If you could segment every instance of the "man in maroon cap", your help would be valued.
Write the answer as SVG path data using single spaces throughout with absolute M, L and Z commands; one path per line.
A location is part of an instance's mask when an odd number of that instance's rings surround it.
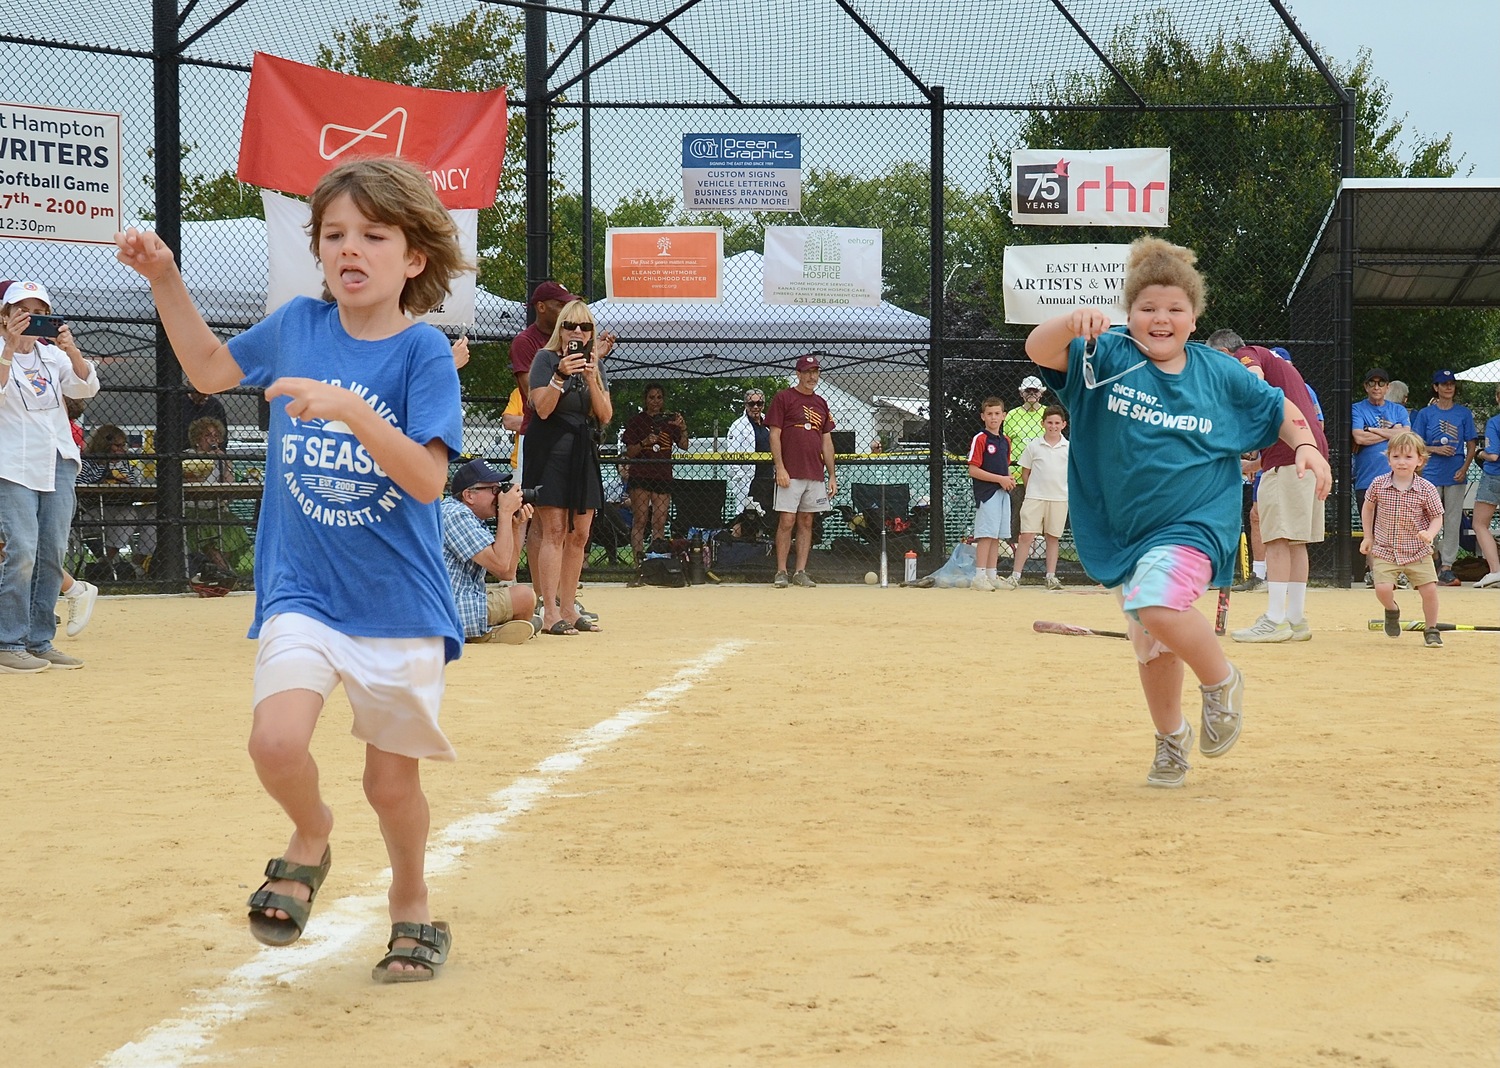
M 776 489 L 773 503 L 779 519 L 774 541 L 778 568 L 772 585 L 782 589 L 792 584 L 808 588 L 816 585 L 805 572 L 813 537 L 815 513 L 829 511 L 837 486 L 832 436 L 834 422 L 826 401 L 815 393 L 820 374 L 820 364 L 816 354 L 801 355 L 796 364 L 797 385 L 777 393 L 764 422 L 770 429 L 770 451 L 774 462 Z M 787 567 L 794 526 L 796 533 L 796 570 L 789 579 Z
M 510 348 L 510 363 L 524 406 L 523 420 L 520 433 L 525 434 L 532 416 L 529 400 L 530 387 L 529 380 L 530 369 L 536 353 L 547 344 L 556 326 L 557 316 L 566 304 L 578 298 L 558 282 L 547 280 L 538 284 L 532 292 L 530 303 L 535 312 L 534 321 L 513 339 Z

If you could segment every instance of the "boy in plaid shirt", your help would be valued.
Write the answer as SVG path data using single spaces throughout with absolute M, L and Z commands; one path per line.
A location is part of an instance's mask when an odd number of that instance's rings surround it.
M 1432 544 L 1442 529 L 1444 510 L 1438 490 L 1419 474 L 1428 454 L 1421 437 L 1410 431 L 1404 431 L 1391 438 L 1387 452 L 1391 471 L 1375 478 L 1366 493 L 1361 512 L 1363 536 L 1359 550 L 1370 558 L 1376 596 L 1385 610 L 1385 633 L 1392 638 L 1401 636 L 1400 613 L 1394 597 L 1395 582 L 1403 574 L 1421 596 L 1426 627 L 1423 637 L 1427 646 L 1442 646 L 1442 639 L 1437 630 L 1438 614 L 1437 574 L 1433 562 Z

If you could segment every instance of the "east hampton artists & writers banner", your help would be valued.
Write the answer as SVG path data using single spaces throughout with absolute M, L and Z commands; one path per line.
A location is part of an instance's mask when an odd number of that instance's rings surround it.
M 309 195 L 322 175 L 339 163 L 362 156 L 399 155 L 425 170 L 441 201 L 449 208 L 485 208 L 494 205 L 506 138 L 506 100 L 504 87 L 484 93 L 452 92 L 394 85 L 297 63 L 262 53 L 255 53 L 242 134 L 237 175 L 242 182 L 290 193 Z
M 1113 323 L 1126 322 L 1126 310 L 1123 304 L 1123 286 L 1128 246 L 1116 244 L 1075 244 L 1071 245 L 1009 246 L 1004 249 L 1003 276 L 1005 319 L 1006 323 L 1037 324 L 1077 307 L 1092 306 L 1104 311 Z
M 767 304 L 820 304 L 859 307 L 878 307 L 882 297 L 882 233 L 879 229 L 824 227 L 766 227 L 764 234 L 763 275 L 763 298 Z
M 1081 151 L 1061 150 L 1013 150 L 1011 221 L 1022 225 L 1166 227 L 1170 184 L 1170 150 L 1162 148 Z
M 113 245 L 113 235 L 121 227 L 121 120 L 118 114 L 81 111 L 34 104 L 0 102 L 0 237 L 90 244 Z

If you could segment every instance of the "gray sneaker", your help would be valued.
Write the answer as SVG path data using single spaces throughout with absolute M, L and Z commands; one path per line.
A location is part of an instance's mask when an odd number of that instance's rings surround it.
M 1244 643 L 1277 643 L 1289 641 L 1293 638 L 1293 630 L 1291 624 L 1285 621 L 1277 622 L 1270 620 L 1268 616 L 1262 614 L 1251 627 L 1236 630 L 1231 633 L 1232 641 Z
M 815 588 L 817 584 L 809 577 L 805 571 L 799 570 L 792 575 L 791 581 L 793 585 L 806 588 Z
M 1198 750 L 1206 757 L 1217 757 L 1227 752 L 1236 743 L 1241 732 L 1242 714 L 1243 678 L 1238 669 L 1231 664 L 1231 677 L 1218 687 L 1199 687 L 1202 694 L 1202 734 Z
M 1266 580 L 1253 575 L 1242 582 L 1231 586 L 1232 592 L 1239 592 L 1243 593 L 1264 591 L 1267 587 Z
M 59 669 L 76 669 L 84 667 L 84 661 L 61 652 L 54 648 L 43 651 L 29 651 L 32 657 L 41 659 L 49 663 L 51 667 Z
M 787 588 L 790 584 L 788 574 L 784 569 L 776 573 L 772 584 L 774 588 L 781 589 Z
M 1443 641 L 1440 634 L 1435 630 L 1426 630 L 1424 633 L 1424 645 L 1430 647 L 1439 647 L 1443 645 Z
M 1301 642 L 1310 641 L 1312 637 L 1310 626 L 1305 620 L 1298 622 L 1294 622 L 1290 624 L 1292 633 L 1289 640 L 1295 642 Z
M 33 673 L 46 670 L 52 666 L 50 662 L 24 651 L 16 651 L 6 650 L 0 652 L 0 673 Z
M 1156 755 L 1147 777 L 1148 784 L 1155 787 L 1178 788 L 1184 784 L 1186 772 L 1191 766 L 1186 757 L 1192 748 L 1194 735 L 1191 726 L 1184 721 L 1184 729 L 1180 736 L 1156 734 Z
M 1060 579 L 1054 574 L 1049 574 L 1045 576 L 1045 589 L 1052 591 L 1059 591 L 1064 589 L 1064 586 Z
M 1404 572 L 1397 576 L 1396 589 L 1407 590 L 1411 588 L 1407 575 Z

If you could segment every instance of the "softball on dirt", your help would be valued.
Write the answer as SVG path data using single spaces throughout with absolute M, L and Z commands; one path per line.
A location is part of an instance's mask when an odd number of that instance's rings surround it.
M 867 572 L 864 577 L 864 582 L 868 585 L 876 585 L 878 582 L 878 575 L 874 572 Z

